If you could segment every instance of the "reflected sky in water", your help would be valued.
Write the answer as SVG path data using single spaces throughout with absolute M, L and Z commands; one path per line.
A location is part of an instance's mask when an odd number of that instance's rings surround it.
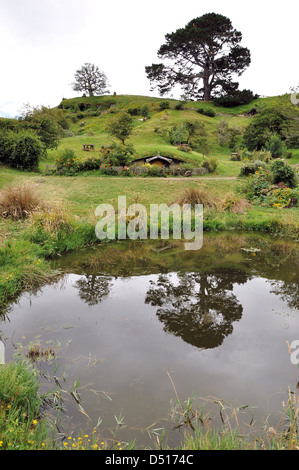
M 163 272 L 157 268 L 157 263 L 146 267 L 145 274 L 135 273 L 136 261 L 132 264 L 132 274 L 127 263 L 125 276 L 116 274 L 112 268 L 104 269 L 93 261 L 93 267 L 86 268 L 87 259 L 86 254 L 65 266 L 66 273 L 58 283 L 44 287 L 35 295 L 24 294 L 12 308 L 0 327 L 5 344 L 5 358 L 9 361 L 21 344 L 24 351 L 33 341 L 43 345 L 55 345 L 60 368 L 66 368 L 67 384 L 72 384 L 79 378 L 81 403 L 90 420 L 78 411 L 75 403 L 68 401 L 65 427 L 81 429 L 94 426 L 101 415 L 104 430 L 115 425 L 114 415 L 124 414 L 127 427 L 123 432 L 127 439 L 137 437 L 141 443 L 147 440 L 147 434 L 143 430 L 154 423 L 164 426 L 169 417 L 169 405 L 175 394 L 168 373 L 172 378 L 179 396 L 183 401 L 193 394 L 201 397 L 214 396 L 227 401 L 235 401 L 240 405 L 253 404 L 255 416 L 263 418 L 269 413 L 280 414 L 282 401 L 286 400 L 288 388 L 295 389 L 298 369 L 291 364 L 287 343 L 299 338 L 299 313 L 288 287 L 296 274 L 296 257 L 282 259 L 274 268 L 268 251 L 263 254 L 267 259 L 251 263 L 250 254 L 244 252 L 236 258 L 235 253 L 240 253 L 240 247 L 226 247 L 223 256 L 226 265 L 219 265 L 219 244 L 215 263 L 195 261 L 185 260 L 182 253 L 178 272 L 173 269 L 173 256 L 163 263 Z M 209 247 L 209 256 L 213 255 L 213 243 Z M 264 276 L 270 265 L 272 275 Z M 232 258 L 227 262 L 228 251 Z M 208 257 L 204 251 L 199 256 Z M 199 267 L 194 271 L 194 263 Z M 291 270 L 293 277 L 288 278 Z

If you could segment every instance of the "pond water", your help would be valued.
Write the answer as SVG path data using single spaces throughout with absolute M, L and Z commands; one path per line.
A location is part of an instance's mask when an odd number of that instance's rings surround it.
M 282 402 L 287 400 L 288 389 L 296 392 L 298 367 L 291 363 L 288 343 L 299 338 L 299 247 L 297 243 L 257 236 L 224 234 L 218 235 L 206 234 L 200 251 L 185 251 L 181 242 L 127 242 L 103 245 L 66 256 L 55 262 L 63 272 L 58 282 L 41 287 L 38 292 L 22 294 L 0 323 L 0 334 L 5 346 L 5 362 L 12 360 L 16 353 L 26 354 L 33 345 L 56 351 L 53 360 L 41 356 L 36 364 L 44 373 L 44 389 L 57 387 L 63 400 L 64 411 L 60 418 L 58 429 L 62 434 L 89 432 L 98 424 L 103 437 L 110 437 L 117 431 L 117 439 L 129 441 L 135 438 L 138 446 L 151 445 L 160 428 L 166 427 L 169 445 L 178 445 L 183 433 L 174 429 L 174 421 L 170 418 L 171 402 L 178 396 L 182 402 L 194 394 L 195 404 L 210 403 L 208 397 L 214 397 L 234 407 L 249 405 L 239 419 L 247 426 L 254 420 L 264 425 L 268 415 L 269 425 L 276 425 L 282 412 Z M 76 380 L 81 382 L 71 396 Z

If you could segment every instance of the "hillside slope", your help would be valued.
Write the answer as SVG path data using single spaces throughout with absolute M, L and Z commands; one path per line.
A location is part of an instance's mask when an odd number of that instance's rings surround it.
M 231 148 L 219 145 L 218 126 L 221 121 L 225 121 L 232 127 L 243 131 L 252 118 L 245 114 L 253 108 L 260 110 L 268 106 L 292 107 L 289 94 L 277 97 L 259 98 L 246 105 L 230 108 L 219 107 L 211 103 L 199 101 L 181 102 L 177 100 L 134 95 L 106 95 L 94 97 L 81 97 L 69 99 L 63 99 L 57 108 L 64 109 L 70 123 L 70 132 L 61 140 L 58 150 L 48 152 L 48 165 L 55 159 L 57 154 L 66 148 L 72 148 L 79 158 L 85 158 L 87 153 L 82 150 L 84 144 L 94 144 L 96 155 L 102 145 L 109 145 L 113 142 L 106 130 L 107 123 L 118 111 L 128 111 L 133 114 L 134 124 L 134 131 L 128 142 L 133 144 L 135 151 L 134 158 L 147 154 L 170 154 L 190 164 L 197 166 L 202 162 L 204 155 L 213 156 L 218 159 L 219 165 L 217 172 L 225 176 L 236 176 L 239 172 L 241 162 L 230 162 Z M 173 126 L 178 125 L 187 120 L 192 121 L 199 121 L 205 124 L 206 133 L 205 144 L 202 151 L 183 152 L 169 142 L 168 130 Z M 147 106 L 150 118 L 143 121 L 139 111 Z M 211 109 L 216 116 L 210 117 L 196 112 L 200 108 L 205 112 Z M 169 108 L 161 109 L 166 101 Z

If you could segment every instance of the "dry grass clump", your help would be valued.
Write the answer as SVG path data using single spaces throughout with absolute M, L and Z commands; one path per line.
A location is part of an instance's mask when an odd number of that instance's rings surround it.
M 189 204 L 193 205 L 198 204 L 202 204 L 206 208 L 219 210 L 221 207 L 221 203 L 216 197 L 212 196 L 209 192 L 205 190 L 200 190 L 192 187 L 184 190 L 182 194 L 181 194 L 176 202 L 181 205 L 185 204 Z
M 10 218 L 14 220 L 18 220 L 23 219 L 27 217 L 34 211 L 41 206 L 41 202 L 39 197 L 36 192 L 36 187 L 25 183 L 15 186 L 10 186 L 0 191 L 0 217 L 5 218 Z
M 228 195 L 223 201 L 223 209 L 230 212 L 235 213 L 244 213 L 244 212 L 252 207 L 250 203 L 245 199 L 234 195 Z

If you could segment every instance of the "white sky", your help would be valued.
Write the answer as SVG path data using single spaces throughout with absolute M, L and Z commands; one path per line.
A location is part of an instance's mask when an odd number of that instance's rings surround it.
M 63 97 L 68 98 L 80 95 L 72 90 L 71 84 L 76 70 L 86 62 L 93 63 L 105 72 L 111 85 L 110 93 L 125 94 L 159 95 L 150 91 L 150 84 L 145 75 L 145 66 L 159 61 L 156 52 L 164 42 L 164 35 L 184 26 L 193 19 L 207 13 L 215 12 L 230 18 L 234 27 L 243 33 L 242 45 L 250 49 L 252 57 L 251 65 L 238 80 L 241 88 L 250 88 L 257 94 L 270 96 L 284 94 L 299 83 L 298 49 L 298 28 L 299 2 L 295 0 L 285 0 L 281 2 L 264 0 L 244 2 L 239 0 L 211 0 L 207 1 L 193 0 L 104 0 L 0 0 L 0 44 L 1 62 L 0 85 L 0 116 L 16 116 L 24 104 L 57 106 Z

